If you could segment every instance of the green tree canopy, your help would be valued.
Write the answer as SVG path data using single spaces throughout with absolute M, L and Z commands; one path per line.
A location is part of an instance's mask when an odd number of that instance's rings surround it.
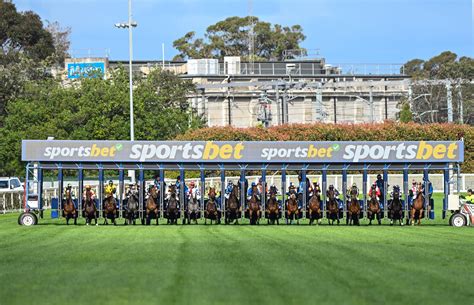
M 10 102 L 7 108 L 8 115 L 5 119 L 3 128 L 0 129 L 0 175 L 19 175 L 24 171 L 21 159 L 21 139 L 45 139 L 50 136 L 60 139 L 84 140 L 88 139 L 105 140 L 129 140 L 129 94 L 128 75 L 122 67 L 113 72 L 112 77 L 106 80 L 99 78 L 84 79 L 66 88 L 55 79 L 46 79 L 35 82 L 31 82 L 26 85 L 24 94 Z M 138 77 L 135 83 L 134 100 L 135 135 L 137 140 L 171 139 L 191 128 L 203 126 L 200 118 L 189 110 L 187 94 L 194 90 L 194 85 L 189 81 L 182 80 L 170 72 L 155 70 L 146 79 Z
M 284 26 L 261 21 L 256 17 L 239 17 L 235 16 L 226 19 L 208 27 L 203 38 L 195 38 L 196 32 L 188 32 L 182 37 L 174 41 L 173 46 L 180 52 L 175 58 L 175 60 L 193 58 L 217 58 L 221 59 L 225 56 L 241 56 L 247 59 L 249 58 L 249 33 L 252 24 L 254 29 L 254 60 L 281 60 L 283 57 L 283 50 L 300 49 L 300 44 L 306 38 L 300 25 Z

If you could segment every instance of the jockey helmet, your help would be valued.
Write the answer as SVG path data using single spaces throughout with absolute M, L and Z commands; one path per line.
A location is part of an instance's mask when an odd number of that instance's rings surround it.
M 357 187 L 356 183 L 354 183 L 353 182 L 352 187 Z
M 378 174 L 377 177 L 377 179 L 381 179 L 382 178 L 381 174 Z
M 329 189 L 334 189 L 334 185 L 330 184 L 332 185 L 329 185 Z
M 251 185 L 252 187 L 257 185 L 256 184 L 255 182 L 254 182 L 253 181 Z
M 108 181 L 109 184 L 113 184 L 113 181 L 111 180 Z
M 176 180 L 179 181 L 181 180 L 181 177 L 179 176 L 178 175 Z
M 195 185 L 195 183 L 196 182 L 192 181 L 189 183 L 191 184 L 189 185 L 194 187 Z
M 90 190 L 91 188 L 91 186 L 90 185 L 86 185 L 86 190 Z
M 234 184 L 233 183 L 232 180 L 229 180 L 227 184 L 230 185 Z

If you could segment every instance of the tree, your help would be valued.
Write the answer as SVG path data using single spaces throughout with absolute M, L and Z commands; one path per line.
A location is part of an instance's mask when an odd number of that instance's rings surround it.
M 66 88 L 56 79 L 45 79 L 25 84 L 25 93 L 10 102 L 7 108 L 8 114 L 0 131 L 0 175 L 20 175 L 24 171 L 21 159 L 21 139 L 45 139 L 49 136 L 53 136 L 57 139 L 88 140 L 129 140 L 129 97 L 128 75 L 122 67 L 113 72 L 110 79 L 97 78 L 83 79 Z M 155 70 L 146 79 L 136 78 L 134 98 L 135 136 L 137 140 L 162 140 L 171 139 L 191 128 L 202 127 L 202 120 L 190 110 L 187 100 L 187 94 L 195 88 L 191 81 L 185 81 L 170 72 Z
M 71 29 L 68 27 L 63 29 L 58 22 L 51 22 L 47 21 L 47 25 L 46 30 L 51 34 L 53 41 L 55 51 L 54 52 L 51 59 L 54 64 L 60 66 L 64 66 L 65 59 L 69 56 L 70 41 L 69 37 L 71 33 Z
M 413 115 L 410 109 L 410 106 L 408 102 L 407 101 L 403 101 L 405 102 L 402 102 L 401 111 L 400 109 L 399 118 L 400 122 L 405 123 L 412 122 L 413 120 Z
M 173 59 L 202 58 L 216 58 L 221 59 L 225 56 L 241 56 L 249 60 L 249 32 L 253 24 L 254 30 L 254 60 L 283 60 L 283 51 L 293 49 L 301 49 L 300 44 L 306 38 L 300 25 L 295 25 L 288 27 L 261 21 L 256 17 L 246 16 L 248 17 L 230 17 L 226 19 L 208 27 L 203 38 L 195 38 L 196 32 L 188 32 L 182 37 L 174 41 L 173 45 L 180 53 Z

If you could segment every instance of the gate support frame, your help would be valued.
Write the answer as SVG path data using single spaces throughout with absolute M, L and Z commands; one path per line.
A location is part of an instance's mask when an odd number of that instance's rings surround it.
M 200 215 L 201 217 L 199 218 L 204 219 L 205 203 L 205 169 L 204 164 L 200 164 L 202 165 L 199 165 L 200 171 L 200 191 L 201 193 L 200 206 L 199 206 L 201 214 Z
M 144 195 L 146 191 L 145 188 L 144 174 L 144 170 L 142 165 L 140 165 L 138 166 L 139 170 L 139 177 L 138 181 L 139 185 L 139 207 L 140 205 L 139 211 L 139 215 L 140 219 L 143 219 L 144 217 L 144 208 L 143 210 L 144 204 Z
M 405 218 L 408 220 L 410 218 L 409 213 L 409 186 L 408 175 L 409 165 L 407 164 L 405 164 L 403 171 L 403 188 L 405 204 Z
M 286 181 L 286 171 L 288 166 L 287 164 L 283 164 L 281 170 L 281 182 L 282 200 L 282 215 L 284 219 L 286 216 L 286 188 L 287 190 Z
M 384 191 L 383 198 L 384 196 L 383 205 L 383 211 L 384 215 L 386 213 L 388 219 L 388 206 L 387 208 L 389 190 L 388 189 L 388 170 L 390 166 L 390 164 L 384 164 L 383 173 L 384 187 Z
M 124 202 L 124 192 L 125 188 L 124 183 L 124 170 L 122 166 L 123 165 L 119 165 L 119 179 L 118 196 L 118 200 L 120 209 L 119 210 L 119 214 L 120 218 L 123 218 Z
M 78 187 L 79 185 L 78 192 L 77 200 L 78 202 L 78 212 L 77 216 L 79 219 L 79 215 L 82 215 L 83 207 L 83 190 L 84 186 L 83 179 L 84 181 L 83 172 L 83 168 L 81 164 L 79 164 L 78 167 Z
M 443 186 L 444 196 L 443 201 L 443 205 L 442 218 L 445 219 L 448 205 L 448 198 L 450 194 L 450 187 L 449 182 L 450 184 L 449 169 L 449 164 L 446 164 L 446 168 L 443 171 L 443 182 L 444 180 Z
M 269 164 L 263 164 L 261 169 L 262 171 L 261 175 L 262 183 L 261 205 L 262 209 L 261 218 L 264 219 L 265 217 L 266 199 L 266 172 L 268 165 Z
M 102 163 L 97 165 L 98 169 L 99 188 L 99 217 L 100 219 L 103 215 L 103 210 L 104 192 L 104 175 Z
M 364 216 L 367 217 L 367 196 L 368 192 L 367 190 L 368 174 L 368 170 L 370 166 L 371 165 L 364 164 L 363 173 L 363 183 L 362 187 L 363 195 Z
M 329 166 L 328 164 L 325 164 L 322 169 L 322 181 L 321 185 L 322 191 L 323 211 L 323 218 L 325 214 L 326 216 L 327 214 L 326 208 L 327 200 L 327 192 L 326 194 L 327 188 L 327 170 Z

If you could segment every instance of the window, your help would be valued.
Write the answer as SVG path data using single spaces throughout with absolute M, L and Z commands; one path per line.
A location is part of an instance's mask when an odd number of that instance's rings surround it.
M 0 182 L 0 189 L 7 189 L 8 187 L 8 182 L 7 180 L 3 180 L 1 181 Z
M 11 182 L 11 186 L 12 184 L 13 188 L 17 188 L 21 187 L 20 181 L 17 179 L 12 179 Z

